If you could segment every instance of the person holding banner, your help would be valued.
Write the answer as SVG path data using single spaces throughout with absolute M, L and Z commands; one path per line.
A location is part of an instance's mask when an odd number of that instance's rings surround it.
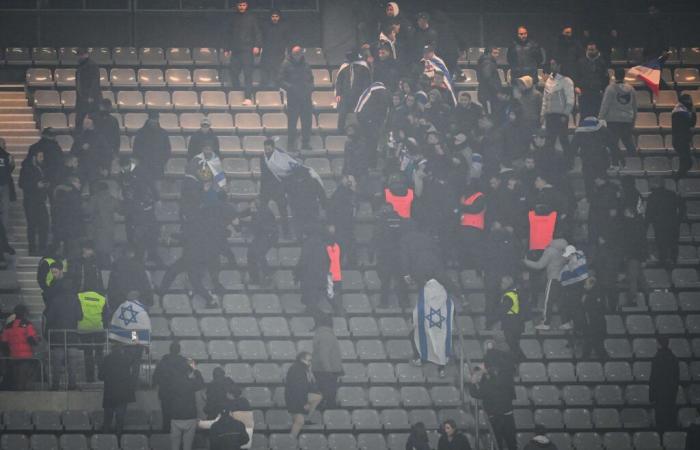
M 445 377 L 445 367 L 452 353 L 452 331 L 454 316 L 454 305 L 444 286 L 432 277 L 426 283 L 419 295 L 419 299 L 413 312 L 414 333 L 412 341 L 418 357 L 413 361 L 414 365 L 419 366 L 426 362 L 431 362 L 438 365 L 440 378 Z

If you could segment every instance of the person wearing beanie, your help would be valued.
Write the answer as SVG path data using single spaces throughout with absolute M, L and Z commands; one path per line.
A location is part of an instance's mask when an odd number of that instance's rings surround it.
M 673 148 L 679 156 L 680 162 L 676 177 L 679 179 L 685 176 L 689 171 L 693 164 L 691 153 L 692 134 L 697 122 L 697 116 L 692 97 L 686 93 L 680 96 L 678 104 L 673 109 L 671 118 L 672 124 L 672 140 Z
M 540 119 L 540 114 L 542 103 L 542 94 L 535 87 L 536 82 L 528 74 L 516 80 L 514 85 L 513 96 L 514 102 L 520 106 L 521 118 L 530 135 L 538 128 Z
M 616 67 L 614 75 L 614 83 L 610 84 L 605 88 L 598 118 L 606 122 L 611 141 L 610 146 L 611 151 L 619 154 L 618 145 L 618 141 L 622 142 L 629 156 L 635 156 L 637 152 L 636 146 L 633 138 L 634 124 L 636 120 L 638 106 L 637 103 L 636 90 L 631 85 L 624 83 L 625 71 L 623 67 Z M 613 155 L 613 160 L 620 158 L 618 156 Z
M 526 445 L 523 450 L 558 450 L 557 446 L 546 436 L 546 429 L 540 425 L 535 426 L 535 435 Z

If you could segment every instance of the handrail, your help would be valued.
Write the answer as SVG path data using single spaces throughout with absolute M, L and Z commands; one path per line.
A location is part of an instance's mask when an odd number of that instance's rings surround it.
M 456 329 L 458 330 L 460 346 L 460 368 L 459 372 L 460 382 L 460 397 L 461 403 L 466 405 L 467 401 L 465 387 L 465 365 L 464 367 L 465 358 L 469 368 L 467 373 L 470 379 L 472 374 L 471 369 L 472 363 L 468 355 L 465 356 L 463 331 L 458 323 L 456 323 Z M 476 448 L 479 449 L 479 431 L 478 408 L 478 401 L 474 401 L 472 398 L 470 403 L 471 407 L 470 409 L 475 419 L 475 440 Z
M 43 361 L 41 357 L 35 356 L 28 358 L 10 357 L 0 356 L 0 360 L 11 361 L 37 361 L 39 364 L 41 384 L 41 389 L 43 390 L 45 385 L 44 370 L 44 365 Z

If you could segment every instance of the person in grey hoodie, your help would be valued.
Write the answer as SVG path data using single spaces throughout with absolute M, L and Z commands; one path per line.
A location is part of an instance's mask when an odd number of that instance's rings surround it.
M 570 153 L 568 137 L 568 124 L 569 118 L 572 113 L 575 102 L 574 84 L 570 77 L 563 76 L 560 72 L 561 66 L 555 59 L 551 59 L 549 64 L 550 68 L 550 74 L 546 80 L 543 95 L 541 112 L 541 116 L 547 135 L 547 146 L 553 148 L 558 138 L 560 140 L 560 144 L 566 154 Z
M 615 83 L 609 84 L 604 91 L 603 97 L 598 118 L 606 122 L 611 142 L 610 149 L 617 150 L 618 142 L 621 140 L 628 154 L 632 156 L 636 155 L 637 150 L 633 137 L 633 129 L 637 114 L 637 102 L 635 89 L 631 85 L 623 83 L 625 75 L 624 68 L 617 67 L 614 74 Z
M 532 438 L 526 445 L 522 450 L 558 450 L 557 446 L 546 436 L 546 429 L 540 425 L 535 426 L 535 434 Z
M 321 405 L 323 409 L 331 409 L 335 407 L 335 401 L 338 382 L 338 378 L 343 374 L 340 346 L 337 338 L 334 334 L 333 329 L 332 317 L 324 313 L 318 313 L 315 318 L 316 325 L 316 329 L 313 341 L 313 356 L 311 368 L 316 379 L 318 387 L 323 399 Z
M 514 85 L 513 96 L 516 101 L 521 105 L 522 119 L 527 125 L 528 129 L 533 133 L 539 124 L 540 115 L 542 104 L 542 95 L 534 86 L 535 81 L 530 76 L 526 75 L 517 79 Z
M 528 269 L 539 270 L 546 269 L 546 273 L 547 281 L 545 291 L 545 295 L 543 317 L 542 323 L 534 327 L 539 330 L 550 330 L 550 322 L 552 311 L 552 303 L 555 298 L 560 298 L 562 290 L 560 280 L 561 271 L 568 260 L 563 256 L 565 248 L 568 244 L 566 239 L 553 239 L 538 261 L 532 261 L 526 258 L 522 261 Z

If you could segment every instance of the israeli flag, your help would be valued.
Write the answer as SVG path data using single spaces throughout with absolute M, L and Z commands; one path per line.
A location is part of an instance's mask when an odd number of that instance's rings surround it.
M 150 341 L 151 327 L 150 317 L 142 304 L 136 300 L 127 300 L 117 307 L 112 316 L 109 328 L 109 338 L 121 343 L 128 344 L 149 345 Z
M 374 92 L 382 90 L 386 90 L 385 85 L 381 82 L 373 82 L 361 95 L 356 106 L 354 110 L 355 113 L 358 113 L 362 111 L 369 100 L 371 96 Z
M 441 72 L 444 76 L 445 82 L 445 86 L 451 94 L 453 105 L 457 105 L 457 101 L 453 84 L 453 78 L 443 60 L 437 56 L 433 56 L 431 59 L 423 58 L 422 61 L 424 65 L 424 74 L 428 76 L 431 80 L 435 77 L 435 72 Z
M 454 315 L 454 306 L 444 287 L 435 279 L 431 279 L 425 284 L 413 313 L 413 320 L 415 329 L 414 338 L 415 345 L 419 352 L 421 361 L 428 361 L 440 365 L 446 365 L 452 353 L 452 330 Z

